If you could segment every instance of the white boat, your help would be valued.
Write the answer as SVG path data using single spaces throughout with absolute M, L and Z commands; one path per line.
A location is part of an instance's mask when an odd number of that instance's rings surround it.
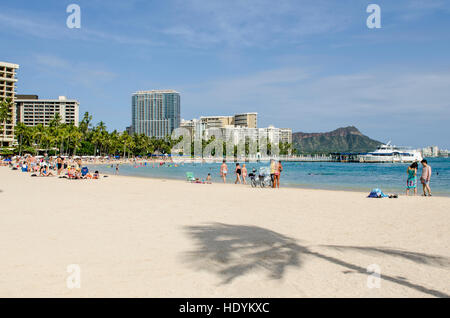
M 390 141 L 386 144 L 380 145 L 374 152 L 366 153 L 359 155 L 359 162 L 374 163 L 410 163 L 418 161 L 420 162 L 423 158 L 421 153 L 419 150 L 411 149 L 410 147 L 406 147 L 391 145 Z

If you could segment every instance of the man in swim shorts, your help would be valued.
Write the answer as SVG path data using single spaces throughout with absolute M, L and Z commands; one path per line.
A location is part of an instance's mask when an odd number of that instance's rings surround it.
M 426 196 L 428 191 L 428 196 L 432 196 L 431 194 L 431 190 L 429 184 L 430 184 L 431 172 L 432 174 L 431 168 L 428 164 L 426 159 L 423 159 L 421 162 L 423 167 L 422 170 L 422 174 L 420 179 L 423 187 L 423 195 Z

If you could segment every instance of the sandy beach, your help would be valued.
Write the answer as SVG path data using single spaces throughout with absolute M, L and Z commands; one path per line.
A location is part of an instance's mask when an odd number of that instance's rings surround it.
M 31 177 L 27 174 L 0 167 L 0 297 L 448 297 L 450 293 L 450 197 L 400 197 L 396 199 L 367 199 L 365 193 L 284 188 L 277 190 L 218 184 L 192 184 L 182 181 L 112 176 L 98 180 L 70 180 L 53 177 Z M 66 281 L 70 274 L 66 270 L 69 264 L 77 264 L 81 270 L 81 288 L 68 288 Z M 369 288 L 367 268 L 371 265 L 381 269 L 380 288 Z

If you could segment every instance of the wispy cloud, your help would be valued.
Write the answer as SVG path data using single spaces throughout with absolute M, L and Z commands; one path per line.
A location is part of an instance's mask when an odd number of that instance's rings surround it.
M 42 72 L 64 78 L 69 83 L 80 83 L 85 86 L 90 87 L 94 84 L 97 84 L 103 82 L 108 82 L 118 77 L 118 74 L 115 73 L 103 68 L 101 68 L 96 64 L 87 63 L 87 62 L 72 61 L 58 56 L 46 54 L 34 54 L 33 57 L 35 63 L 33 64 Z
M 184 31 L 176 33 L 190 43 L 207 44 L 206 38 L 212 44 L 220 43 L 224 45 L 248 47 L 249 46 L 271 47 L 283 41 L 300 42 L 306 37 L 327 32 L 336 32 L 346 28 L 349 24 L 349 13 L 337 4 L 321 1 L 283 1 L 275 2 L 267 0 L 257 0 L 249 1 L 235 0 L 223 1 L 211 0 L 207 1 L 199 0 L 177 0 L 174 8 L 179 16 L 175 29 Z
M 29 36 L 46 39 L 73 40 L 73 39 L 78 40 L 96 42 L 112 42 L 118 44 L 130 44 L 155 46 L 160 44 L 156 41 L 146 38 L 115 33 L 92 29 L 88 27 L 83 26 L 79 29 L 70 29 L 66 27 L 65 20 L 61 20 L 61 23 L 57 24 L 49 17 L 41 16 L 37 18 L 24 13 L 16 14 L 18 13 L 0 13 L 0 25 L 3 30 L 10 30 L 22 36 Z
M 191 99 L 197 101 L 206 101 L 197 105 L 200 113 L 231 113 L 246 110 L 259 112 L 262 124 L 274 124 L 282 122 L 286 125 L 302 131 L 334 128 L 340 125 L 356 124 L 368 127 L 375 127 L 382 137 L 384 131 L 410 129 L 414 131 L 415 127 L 422 127 L 441 118 L 450 118 L 450 71 L 440 72 L 414 72 L 396 73 L 389 70 L 378 70 L 371 73 L 355 73 L 336 75 L 320 75 L 309 70 L 284 68 L 261 72 L 255 74 L 203 84 L 201 91 L 188 87 L 184 88 L 184 102 L 189 103 Z M 209 103 L 214 99 L 214 104 Z

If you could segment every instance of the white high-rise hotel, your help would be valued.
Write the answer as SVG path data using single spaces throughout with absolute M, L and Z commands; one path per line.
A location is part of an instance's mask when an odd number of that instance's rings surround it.
M 11 103 L 10 109 L 9 118 L 4 121 L 0 122 L 0 146 L 11 146 L 14 140 L 14 127 L 16 114 L 15 113 L 15 104 L 14 106 L 16 92 L 15 90 L 17 81 L 16 76 L 16 71 L 19 67 L 19 65 L 5 62 L 0 62 L 0 101 L 10 101 Z
M 78 127 L 79 121 L 79 104 L 78 100 L 68 99 L 64 96 L 59 96 L 58 99 L 39 99 L 37 95 L 16 95 L 16 119 L 17 123 L 21 122 L 28 126 L 35 126 L 40 124 L 44 126 L 48 126 L 50 122 L 54 119 L 57 114 L 61 117 L 61 123 L 72 124 Z
M 264 128 L 257 128 L 257 113 L 253 112 L 254 113 L 246 113 L 236 114 L 233 116 L 203 116 L 199 119 L 185 120 L 181 121 L 181 126 L 189 131 L 192 140 L 196 139 L 209 138 L 209 129 L 220 129 L 220 130 L 224 139 L 231 140 L 235 145 L 249 138 L 253 140 L 258 140 L 263 137 L 267 137 L 270 143 L 292 143 L 292 129 L 288 128 L 278 128 L 271 126 Z
M 47 126 L 57 113 L 60 115 L 62 123 L 71 124 L 78 126 L 79 118 L 79 105 L 78 101 L 61 96 L 57 99 L 39 99 L 37 95 L 16 95 L 16 71 L 20 66 L 12 63 L 0 62 L 0 101 L 10 101 L 10 107 L 9 118 L 4 122 L 0 122 L 0 146 L 5 146 L 10 147 L 15 143 L 14 128 L 18 123 L 23 123 L 27 126 L 35 126 L 40 124 Z

